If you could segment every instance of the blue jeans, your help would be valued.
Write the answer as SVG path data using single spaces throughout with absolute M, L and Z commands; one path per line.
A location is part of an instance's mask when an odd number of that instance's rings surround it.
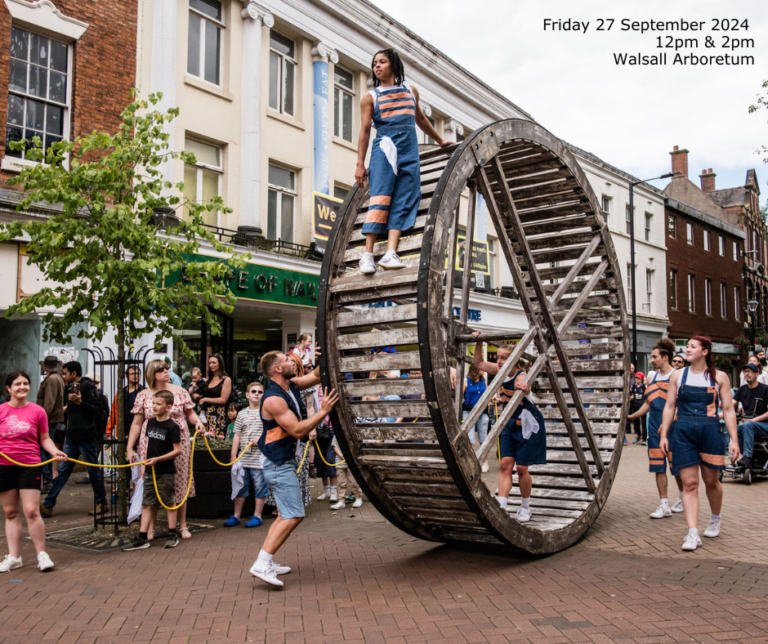
M 481 445 L 486 439 L 489 426 L 489 417 L 487 413 L 483 413 L 477 421 L 474 427 L 471 428 L 469 432 L 469 438 L 471 443 L 475 444 L 476 432 L 479 434 L 479 441 Z M 465 420 L 468 416 L 470 412 L 466 411 L 463 411 L 462 420 Z
M 768 438 L 768 422 L 764 421 L 763 422 L 747 421 L 737 427 L 738 433 L 739 446 L 743 455 L 750 458 L 753 456 L 754 442 L 756 438 Z
M 93 463 L 97 463 L 97 455 L 95 441 L 77 441 L 67 438 L 65 441 L 63 450 L 69 458 L 79 459 Z M 57 497 L 68 480 L 74 468 L 74 463 L 68 461 L 60 463 L 57 477 L 53 482 L 51 489 L 44 501 L 46 509 L 53 509 L 57 501 Z M 94 494 L 94 501 L 98 504 L 104 504 L 106 499 L 101 468 L 87 467 L 90 481 Z
M 263 465 L 263 477 L 269 489 L 273 494 L 282 519 L 305 518 L 305 512 L 301 490 L 296 471 L 297 465 L 295 459 L 291 459 L 279 466 L 265 458 Z
M 267 499 L 269 491 L 264 478 L 262 469 L 244 467 L 244 478 L 243 485 L 236 498 L 247 498 L 249 494 L 251 481 L 253 481 L 254 489 L 254 494 L 256 499 Z

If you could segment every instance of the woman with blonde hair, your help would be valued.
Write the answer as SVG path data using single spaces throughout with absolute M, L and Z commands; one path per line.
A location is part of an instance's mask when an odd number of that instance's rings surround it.
M 174 488 L 174 504 L 179 504 L 184 498 L 191 473 L 191 446 L 189 424 L 193 425 L 196 431 L 204 431 L 204 427 L 194 411 L 194 405 L 187 391 L 182 387 L 173 385 L 170 380 L 169 366 L 162 360 L 157 359 L 150 362 L 146 368 L 146 379 L 149 386 L 138 394 L 132 411 L 134 418 L 128 439 L 127 450 L 129 463 L 133 460 L 134 448 L 138 442 L 137 452 L 140 460 L 145 460 L 148 442 L 146 427 L 149 420 L 154 417 L 153 404 L 153 397 L 157 392 L 166 390 L 173 394 L 174 402 L 169 411 L 169 417 L 180 427 L 182 439 L 182 452 L 175 460 L 176 470 Z M 181 539 L 192 538 L 186 523 L 186 502 L 178 510 L 178 517 Z M 195 485 L 192 479 L 189 497 L 195 497 Z

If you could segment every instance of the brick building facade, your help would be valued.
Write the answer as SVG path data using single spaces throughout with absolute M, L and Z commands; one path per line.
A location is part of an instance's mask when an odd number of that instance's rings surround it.
M 44 208 L 32 213 L 19 213 L 14 209 L 19 199 L 18 186 L 9 186 L 6 181 L 34 162 L 23 158 L 24 154 L 9 149 L 7 141 L 40 136 L 45 146 L 59 139 L 73 140 L 94 130 L 115 132 L 120 122 L 120 113 L 130 101 L 136 75 L 137 30 L 137 2 L 99 2 L 92 0 L 4 0 L 0 5 L 0 191 L 0 222 L 46 214 Z M 41 320 L 36 317 L 8 320 L 0 316 L 0 373 L 21 368 L 32 374 L 32 390 L 36 391 L 40 370 L 37 362 L 54 349 L 42 342 Z M 0 269 L 4 278 L 0 283 L 0 314 L 27 293 L 36 292 L 44 282 L 39 269 L 24 262 L 25 248 L 22 243 L 0 243 Z M 74 355 L 84 347 L 83 341 L 75 339 L 69 355 Z
M 675 149 L 672 153 L 673 179 L 665 189 L 667 196 L 665 201 L 668 293 L 669 337 L 682 346 L 692 336 L 698 334 L 708 335 L 715 344 L 715 353 L 726 356 L 734 365 L 739 364 L 739 355 L 732 345 L 734 338 L 744 333 L 746 295 L 742 278 L 743 266 L 743 249 L 746 233 L 738 226 L 738 216 L 728 212 L 688 179 L 688 151 Z

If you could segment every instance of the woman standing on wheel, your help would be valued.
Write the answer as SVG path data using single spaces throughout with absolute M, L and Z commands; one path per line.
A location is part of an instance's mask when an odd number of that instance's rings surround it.
M 679 471 L 683 484 L 683 504 L 689 531 L 682 545 L 682 550 L 691 551 L 702 545 L 698 531 L 699 498 L 698 491 L 700 476 L 704 483 L 712 514 L 703 536 L 713 538 L 719 535 L 723 492 L 718 473 L 726 468 L 723 452 L 723 437 L 718 415 L 718 398 L 722 404 L 724 419 L 731 439 L 729 448 L 731 460 L 735 462 L 739 456 L 736 421 L 729 378 L 726 374 L 715 369 L 711 340 L 703 336 L 695 336 L 688 341 L 685 357 L 691 366 L 674 372 L 670 378 L 666 405 L 663 412 L 660 446 L 661 451 Z
M 355 174 L 356 181 L 361 188 L 369 175 L 364 164 L 369 142 L 371 125 L 376 128 L 377 134 L 372 146 L 370 161 L 370 203 L 362 232 L 366 238 L 365 249 L 359 264 L 361 274 L 376 273 L 373 251 L 378 234 L 388 234 L 388 250 L 378 264 L 386 269 L 399 269 L 405 266 L 397 255 L 397 246 L 402 232 L 413 227 L 421 195 L 420 184 L 420 166 L 416 125 L 441 146 L 452 145 L 440 137 L 419 107 L 419 94 L 416 88 L 405 83 L 404 66 L 398 54 L 392 48 L 375 53 L 372 63 L 372 69 L 374 88 L 364 95 L 361 102 L 361 127 L 358 144 L 358 158 Z
M 43 478 L 42 467 L 21 467 L 0 456 L 0 500 L 5 516 L 5 531 L 9 552 L 0 564 L 0 574 L 23 567 L 20 550 L 22 531 L 21 514 L 22 508 L 27 521 L 30 536 L 37 552 L 38 567 L 40 571 L 49 571 L 55 566 L 45 551 L 45 524 L 39 509 Z M 45 410 L 36 404 L 26 401 L 30 391 L 30 377 L 23 371 L 13 371 L 6 377 L 5 384 L 9 401 L 0 405 L 0 451 L 17 462 L 27 465 L 40 465 L 40 446 L 58 461 L 67 461 L 67 455 L 57 448 L 49 436 L 48 420 Z

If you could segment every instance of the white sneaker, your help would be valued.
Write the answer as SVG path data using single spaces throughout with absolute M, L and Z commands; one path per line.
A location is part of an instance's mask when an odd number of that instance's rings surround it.
M 335 510 L 340 510 L 345 508 L 345 504 L 344 500 L 342 500 L 330 506 L 330 509 Z
M 339 501 L 339 499 L 337 493 L 331 493 L 330 498 L 329 496 L 329 501 L 334 503 Z
M 363 503 L 363 499 L 361 498 L 357 498 L 354 502 L 352 506 L 354 508 L 358 508 L 362 507 Z
M 328 492 L 324 492 L 316 498 L 319 501 L 323 501 L 328 499 L 330 495 Z
M 659 519 L 671 516 L 672 514 L 671 510 L 668 505 L 660 504 L 654 512 L 650 514 L 650 518 L 655 519 Z
M 483 473 L 487 473 L 489 470 L 489 465 L 487 461 L 482 463 L 481 470 Z
M 272 562 L 263 568 L 261 568 L 258 559 L 251 568 L 249 572 L 255 577 L 263 581 L 271 586 L 280 588 L 284 587 L 284 583 L 276 577 L 276 566 Z
M 290 574 L 292 570 L 290 567 L 278 564 L 273 561 L 272 564 L 272 568 L 276 575 L 280 576 Z
M 719 536 L 720 532 L 720 520 L 711 519 L 707 527 L 703 533 L 705 537 L 714 538 Z
M 54 568 L 54 564 L 49 556 L 46 552 L 42 552 L 37 555 L 38 568 L 42 572 L 51 570 Z
M 386 269 L 398 269 L 405 268 L 405 263 L 404 265 L 395 251 L 387 251 L 386 253 L 378 263 L 381 266 Z
M 22 561 L 21 557 L 14 557 L 8 554 L 0 564 L 0 573 L 8 572 L 22 567 Z
M 671 507 L 671 512 L 676 513 L 680 513 L 684 512 L 684 510 L 683 503 L 681 498 L 678 498 L 677 502 L 673 505 Z
M 531 517 L 532 513 L 529 508 L 525 508 L 521 506 L 518 510 L 516 514 L 516 518 L 518 522 L 524 523 L 529 521 Z
M 702 546 L 702 542 L 698 536 L 690 533 L 686 535 L 686 536 L 682 545 L 682 550 L 687 551 L 696 551 L 697 547 Z
M 372 274 L 376 272 L 376 268 L 373 254 L 364 252 L 360 260 L 359 265 L 359 269 L 362 274 Z

